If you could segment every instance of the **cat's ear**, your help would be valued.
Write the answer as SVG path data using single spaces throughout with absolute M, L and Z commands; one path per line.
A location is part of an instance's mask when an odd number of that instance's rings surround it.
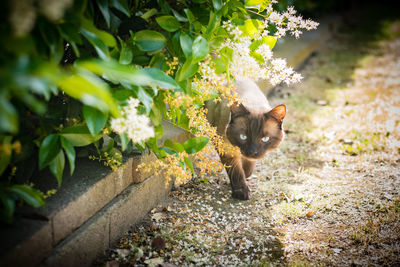
M 250 113 L 242 103 L 234 103 L 234 104 L 230 106 L 231 114 L 231 118 L 232 118 L 249 114 Z
M 271 116 L 278 120 L 282 122 L 286 114 L 286 106 L 282 104 L 277 106 L 267 113 L 266 112 L 265 116 Z

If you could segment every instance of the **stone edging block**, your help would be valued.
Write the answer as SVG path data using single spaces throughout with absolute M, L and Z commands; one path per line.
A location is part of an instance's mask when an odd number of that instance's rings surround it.
M 56 246 L 51 256 L 44 261 L 41 266 L 56 266 L 60 267 L 79 266 L 90 266 L 93 260 L 104 252 L 110 245 L 114 243 L 133 225 L 141 221 L 151 209 L 159 203 L 167 198 L 173 183 L 166 185 L 164 176 L 151 176 L 142 183 L 129 186 L 124 192 L 117 197 L 66 239 Z

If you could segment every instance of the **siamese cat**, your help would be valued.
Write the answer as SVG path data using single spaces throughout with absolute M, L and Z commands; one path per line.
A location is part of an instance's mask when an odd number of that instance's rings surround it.
M 281 105 L 271 108 L 267 99 L 256 84 L 256 83 L 248 79 L 236 80 L 236 90 L 242 102 L 228 107 L 227 101 L 223 101 L 216 103 L 209 101 L 206 103 L 207 113 L 207 118 L 211 124 L 217 128 L 217 132 L 224 137 L 225 140 L 240 148 L 240 154 L 234 155 L 220 155 L 222 163 L 225 164 L 231 185 L 233 198 L 247 201 L 250 197 L 250 191 L 245 179 L 252 174 L 257 160 L 263 158 L 266 153 L 278 147 L 284 136 L 282 125 L 283 120 L 286 114 L 286 109 L 285 105 Z

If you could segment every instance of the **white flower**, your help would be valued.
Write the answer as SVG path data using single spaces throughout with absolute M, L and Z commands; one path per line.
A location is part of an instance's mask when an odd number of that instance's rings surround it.
M 294 35 L 296 39 L 298 39 L 300 35 L 301 33 L 302 35 L 302 31 L 298 30 L 294 30 L 296 31 L 293 31 L 292 30 L 291 35 Z
M 65 11 L 73 4 L 73 0 L 40 0 L 40 9 L 45 15 L 47 17 L 52 20 L 58 20 L 62 18 L 64 14 Z
M 274 70 L 278 72 L 284 70 L 286 66 L 286 61 L 285 59 L 277 58 L 279 59 L 275 59 L 271 61 L 272 67 L 273 65 Z
M 261 45 L 257 48 L 256 52 L 260 53 L 263 57 L 264 61 L 266 62 L 270 60 L 272 58 L 273 54 L 271 50 L 268 45 L 264 44 Z
M 273 59 L 273 53 L 267 44 L 261 44 L 255 51 L 263 57 L 264 63 L 259 63 L 251 54 L 249 47 L 251 43 L 251 39 L 248 37 L 239 36 L 237 33 L 237 27 L 234 26 L 224 22 L 223 26 L 231 35 L 234 31 L 235 40 L 228 39 L 223 43 L 222 47 L 229 47 L 233 52 L 232 59 L 229 66 L 230 73 L 237 79 L 244 78 L 248 78 L 256 81 L 260 79 L 267 79 L 274 85 L 284 82 L 288 84 L 294 83 L 300 81 L 301 75 L 295 73 L 293 69 L 288 67 L 284 59 Z M 208 77 L 211 79 L 217 75 L 211 72 L 211 68 L 205 65 L 201 65 L 202 76 L 203 78 Z M 286 34 L 286 29 L 278 27 L 278 34 Z M 219 78 L 217 82 L 221 82 Z
M 286 34 L 286 30 L 285 28 L 277 27 L 277 31 L 275 33 L 275 37 L 279 39 L 280 38 L 285 36 Z
M 277 12 L 273 11 L 274 12 L 271 12 L 268 19 L 273 23 L 277 25 L 281 25 L 284 19 L 284 16 L 283 16 Z
M 303 32 L 299 29 L 303 29 L 310 30 L 315 29 L 320 24 L 309 19 L 305 20 L 300 16 L 296 16 L 296 10 L 292 7 L 288 7 L 286 11 L 282 13 L 282 14 L 278 12 L 273 10 L 271 3 L 267 8 L 269 15 L 264 23 L 266 27 L 269 23 L 276 24 L 277 30 L 274 35 L 278 38 L 280 38 L 286 35 L 286 32 L 290 32 L 294 36 L 299 39 L 299 35 Z
M 113 118 L 111 121 L 111 127 L 113 131 L 119 134 L 126 133 L 133 143 L 137 143 L 148 139 L 154 136 L 154 130 L 151 124 L 150 118 L 145 115 L 141 115 L 137 113 L 137 108 L 139 104 L 139 100 L 131 97 L 128 101 L 128 105 L 123 108 L 122 112 L 122 116 L 119 118 Z

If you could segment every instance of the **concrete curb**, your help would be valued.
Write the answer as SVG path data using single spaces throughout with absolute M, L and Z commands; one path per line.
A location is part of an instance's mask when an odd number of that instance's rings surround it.
M 172 185 L 165 186 L 165 177 L 141 173 L 135 170 L 139 164 L 153 161 L 156 157 L 150 154 L 130 158 L 126 160 L 124 169 L 113 172 L 96 162 L 83 160 L 79 163 L 73 176 L 65 175 L 64 184 L 56 195 L 50 198 L 43 209 L 35 210 L 44 221 L 22 219 L 9 228 L 0 230 L 1 239 L 0 244 L 0 266 L 90 266 L 93 260 L 99 256 L 133 225 L 139 222 L 146 216 L 147 212 L 164 200 L 168 195 Z M 289 65 L 296 68 L 322 43 L 326 41 L 329 35 L 329 29 L 335 18 L 328 18 L 321 21 L 318 31 L 307 32 L 298 40 L 290 38 L 279 44 L 274 52 L 275 57 L 282 57 L 287 59 Z M 181 142 L 188 138 L 188 133 L 167 123 L 164 126 L 164 135 L 163 140 L 170 139 Z M 273 87 L 263 80 L 259 85 L 265 93 Z

